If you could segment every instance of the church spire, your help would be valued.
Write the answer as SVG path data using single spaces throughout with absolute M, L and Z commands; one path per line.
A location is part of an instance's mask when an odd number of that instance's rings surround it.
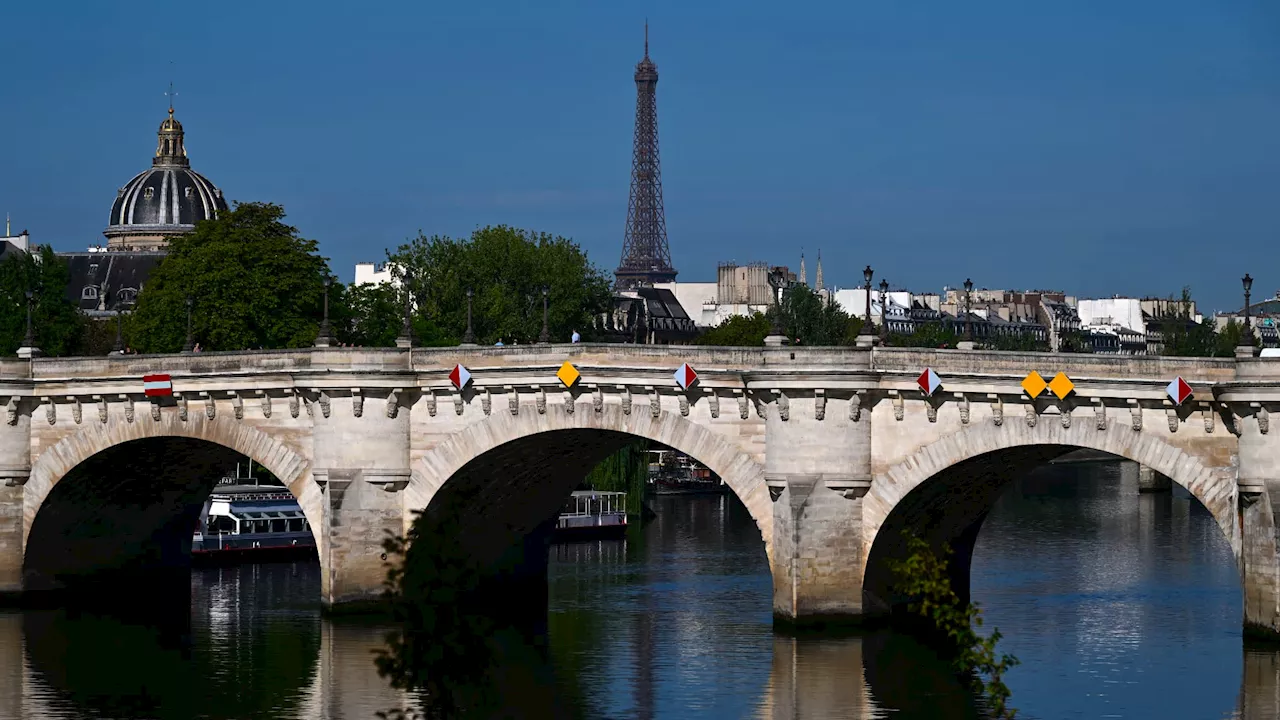
M 815 281 L 815 289 L 821 291 L 824 287 L 823 271 L 822 269 L 821 252 L 819 248 L 817 258 L 817 263 Z
M 804 286 L 808 286 L 807 273 L 804 254 L 802 249 L 800 261 L 799 276 L 799 283 Z

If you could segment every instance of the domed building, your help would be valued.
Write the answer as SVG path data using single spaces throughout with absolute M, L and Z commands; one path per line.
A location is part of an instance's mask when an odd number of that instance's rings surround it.
M 184 143 L 184 131 L 171 106 L 168 117 L 161 123 L 158 133 L 158 144 L 151 168 L 138 174 L 119 190 L 111 209 L 108 227 L 104 232 L 109 250 L 160 251 L 167 246 L 167 238 L 191 232 L 201 220 L 214 218 L 228 207 L 221 190 L 203 176 L 191 169 Z

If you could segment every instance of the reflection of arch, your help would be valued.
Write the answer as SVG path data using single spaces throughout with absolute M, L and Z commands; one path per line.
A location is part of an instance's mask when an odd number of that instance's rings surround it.
M 425 508 L 449 479 L 470 462 L 503 445 L 544 433 L 572 430 L 594 430 L 636 436 L 669 446 L 694 458 L 720 476 L 746 507 L 758 526 L 770 557 L 772 550 L 772 505 L 764 479 L 764 469 L 726 437 L 679 415 L 663 411 L 654 418 L 648 406 L 641 401 L 634 404 L 630 414 L 625 414 L 619 405 L 605 405 L 600 413 L 580 403 L 573 414 L 553 406 L 542 414 L 527 406 L 521 406 L 518 416 L 495 409 L 492 415 L 453 434 L 430 450 L 416 462 L 406 501 L 408 508 Z
M 1199 458 L 1150 433 L 1132 430 L 1128 423 L 1111 420 L 1105 430 L 1098 430 L 1090 417 L 1063 428 L 1056 417 L 1045 416 L 1031 428 L 1019 418 L 1008 417 L 1000 427 L 990 423 L 970 426 L 921 448 L 876 477 L 863 502 L 863 520 L 869 542 L 864 547 L 864 588 L 867 603 L 876 605 L 885 600 L 887 582 L 883 559 L 899 545 L 898 531 L 905 527 L 924 532 L 934 542 L 952 542 L 958 561 L 952 581 L 962 596 L 967 595 L 969 554 L 984 516 L 1006 483 L 1023 472 L 1078 448 L 1093 449 L 1146 465 L 1182 485 L 1212 514 L 1238 558 L 1242 541 L 1236 521 L 1236 489 L 1234 472 L 1226 468 L 1219 470 L 1206 467 Z
M 67 437 L 41 453 L 33 465 L 23 493 L 24 508 L 23 539 L 24 551 L 34 521 L 44 502 L 61 479 L 74 468 L 94 455 L 126 442 L 151 438 L 178 437 L 202 440 L 229 448 L 249 457 L 262 465 L 285 484 L 299 501 L 303 512 L 314 531 L 324 527 L 322 518 L 318 516 L 320 490 L 315 484 L 306 482 L 309 475 L 309 461 L 279 441 L 261 431 L 237 422 L 209 420 L 200 412 L 192 411 L 187 421 L 180 421 L 173 411 L 162 413 L 161 421 L 154 421 L 140 413 L 134 422 L 124 422 L 115 417 L 105 424 L 86 422 L 84 429 Z M 317 532 L 317 543 L 322 539 Z

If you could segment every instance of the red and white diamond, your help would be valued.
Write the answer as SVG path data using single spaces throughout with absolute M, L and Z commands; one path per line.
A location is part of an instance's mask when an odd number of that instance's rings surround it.
M 471 374 L 468 369 L 458 363 L 448 376 L 452 384 L 461 391 L 471 380 Z
M 675 381 L 682 389 L 687 390 L 696 382 L 698 375 L 688 363 L 684 363 L 673 374 Z
M 1188 383 L 1180 377 L 1176 377 L 1167 387 L 1167 393 L 1176 405 L 1181 405 L 1193 394 L 1191 388 Z
M 926 395 L 931 396 L 941 387 L 941 381 L 938 375 L 930 368 L 926 368 L 917 379 L 917 383 Z

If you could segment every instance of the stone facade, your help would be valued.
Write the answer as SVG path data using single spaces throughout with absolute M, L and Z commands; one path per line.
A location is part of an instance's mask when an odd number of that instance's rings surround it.
M 579 344 L 402 350 L 326 349 L 0 362 L 0 402 L 7 410 L 0 437 L 0 591 L 23 592 L 36 556 L 32 529 L 58 497 L 79 497 L 80 507 L 59 507 L 56 516 L 93 518 L 92 481 L 76 494 L 54 492 L 58 483 L 95 455 L 148 438 L 189 438 L 232 449 L 264 464 L 294 492 L 317 535 L 323 571 L 323 601 L 331 606 L 376 597 L 387 569 L 380 545 L 388 533 L 403 534 L 419 510 L 455 521 L 460 545 L 482 565 L 528 549 L 519 540 L 541 526 L 587 469 L 632 437 L 645 437 L 687 453 L 721 476 L 755 518 L 773 570 L 775 615 L 784 622 L 863 617 L 895 606 L 885 562 L 900 553 L 902 531 L 913 531 L 957 551 L 955 585 L 967 594 L 969 554 L 983 518 L 1003 485 L 1027 469 L 1082 447 L 1133 460 L 1187 488 L 1216 518 L 1237 558 L 1245 591 L 1245 623 L 1260 632 L 1280 630 L 1280 568 L 1272 507 L 1280 507 L 1280 448 L 1269 437 L 1269 409 L 1280 407 L 1280 364 L 1258 359 L 1222 360 L 900 349 L 663 347 Z M 1032 400 L 1019 385 L 1031 369 L 1049 379 L 1061 370 L 1076 384 L 1063 401 L 1047 392 Z M 176 397 L 153 403 L 140 393 L 143 374 L 171 373 Z M 1163 388 L 1177 375 L 1189 381 L 1196 395 L 1180 408 L 1170 403 Z M 941 375 L 942 388 L 927 398 L 915 381 L 926 366 Z M 681 391 L 671 374 L 684 361 L 698 370 L 697 385 Z M 469 368 L 474 381 L 460 392 L 447 379 L 456 362 Z M 582 377 L 568 389 L 554 375 L 567 359 Z

